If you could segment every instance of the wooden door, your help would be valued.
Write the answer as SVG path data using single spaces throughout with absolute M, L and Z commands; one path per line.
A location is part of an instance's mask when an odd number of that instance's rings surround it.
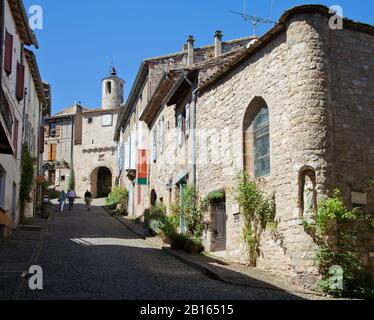
M 221 199 L 223 200 L 216 201 L 211 204 L 212 208 L 213 218 L 213 226 L 214 226 L 213 230 L 214 234 L 213 237 L 214 247 L 214 251 L 226 251 L 226 239 L 227 241 L 226 232 L 226 225 L 227 221 L 226 210 L 226 203 L 225 199 Z

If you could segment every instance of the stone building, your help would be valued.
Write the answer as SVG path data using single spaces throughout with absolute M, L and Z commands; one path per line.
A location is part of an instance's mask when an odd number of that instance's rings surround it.
M 44 167 L 46 171 L 46 176 L 51 185 L 59 191 L 68 191 L 70 177 L 74 171 L 74 179 L 75 190 L 78 196 L 83 197 L 86 190 L 90 190 L 94 197 L 104 197 L 108 195 L 114 185 L 117 174 L 117 147 L 113 141 L 113 137 L 118 114 L 123 103 L 124 81 L 117 76 L 116 70 L 112 68 L 110 75 L 102 80 L 102 109 L 92 109 L 84 107 L 77 103 L 52 117 L 46 119 L 45 138 Z
M 49 85 L 42 83 L 36 59 L 31 47 L 38 48 L 38 44 L 35 36 L 29 25 L 24 6 L 21 0 L 6 0 L 0 2 L 0 30 L 1 42 L 0 49 L 1 55 L 0 66 L 1 81 L 0 102 L 0 238 L 2 234 L 2 228 L 4 224 L 7 228 L 13 228 L 19 223 L 21 216 L 20 185 L 22 172 L 21 163 L 23 146 L 25 145 L 31 157 L 35 159 L 34 164 L 34 179 L 36 180 L 41 168 L 42 138 L 40 133 L 43 125 L 43 118 L 50 113 L 50 101 L 48 97 L 50 90 Z M 36 198 L 37 188 L 34 184 L 30 195 L 31 201 L 24 208 L 23 213 L 25 217 L 32 217 L 36 211 Z
M 339 187 L 349 207 L 359 206 L 369 213 L 374 212 L 374 132 L 372 123 L 374 119 L 374 83 L 371 70 L 374 66 L 374 30 L 373 26 L 344 19 L 344 29 L 331 29 L 329 24 L 331 16 L 327 7 L 316 5 L 307 5 L 294 8 L 284 13 L 277 24 L 258 40 L 230 55 L 219 55 L 210 63 L 194 63 L 183 67 L 175 66 L 161 79 L 140 116 L 137 126 L 147 124 L 149 135 L 145 148 L 148 162 L 147 184 L 142 208 L 147 208 L 157 200 L 170 203 L 176 200 L 186 184 L 195 184 L 201 199 L 213 191 L 223 191 L 224 198 L 212 205 L 205 219 L 213 225 L 213 229 L 204 233 L 205 249 L 233 261 L 246 262 L 246 247 L 242 237 L 243 224 L 239 206 L 235 199 L 236 176 L 239 171 L 245 170 L 260 183 L 266 194 L 275 200 L 278 237 L 274 238 L 270 232 L 263 236 L 258 267 L 275 272 L 297 283 L 310 287 L 316 286 L 319 275 L 315 259 L 316 246 L 304 230 L 302 222 L 319 200 Z M 366 266 L 374 271 L 374 241 L 367 238 L 361 244 L 362 258 Z M 138 210 L 135 215 L 142 215 Z
M 172 69 L 204 64 L 204 62 L 213 60 L 222 53 L 228 54 L 248 45 L 254 38 L 250 37 L 223 42 L 221 33 L 217 32 L 215 36 L 216 44 L 200 48 L 194 48 L 194 40 L 192 36 L 188 37 L 187 42 L 183 47 L 183 51 L 163 56 L 146 59 L 141 66 L 131 91 L 127 102 L 120 115 L 118 120 L 114 139 L 117 143 L 118 149 L 118 175 L 117 179 L 120 184 L 128 189 L 129 193 L 129 202 L 128 211 L 130 216 L 135 217 L 141 216 L 146 208 L 150 207 L 150 192 L 148 182 L 148 170 L 140 164 L 147 162 L 150 163 L 150 159 L 152 155 L 149 151 L 150 135 L 149 128 L 145 122 L 139 120 L 152 97 L 166 77 L 167 72 Z M 160 200 L 168 201 L 168 197 L 164 197 Z M 143 172 L 138 172 L 143 167 Z

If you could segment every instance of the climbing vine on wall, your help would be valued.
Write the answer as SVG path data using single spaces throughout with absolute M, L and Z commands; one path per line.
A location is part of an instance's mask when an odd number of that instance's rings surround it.
M 23 217 L 25 208 L 27 203 L 31 201 L 31 197 L 30 196 L 33 188 L 34 182 L 34 171 L 33 160 L 29 151 L 28 147 L 25 143 L 22 147 L 21 173 L 20 195 L 21 209 L 21 215 Z
M 241 212 L 244 219 L 244 226 L 243 235 L 247 246 L 249 262 L 251 266 L 256 266 L 258 257 L 260 253 L 261 236 L 266 229 L 276 229 L 277 227 L 275 220 L 275 208 L 274 201 L 268 199 L 256 182 L 252 180 L 246 172 L 242 172 L 237 175 L 236 198 L 241 208 Z
M 192 185 L 187 185 L 183 191 L 181 202 L 181 210 L 184 214 L 186 226 L 186 232 L 188 236 L 199 238 L 202 236 L 203 226 L 203 213 L 200 202 L 198 204 L 198 196 L 195 187 Z
M 68 184 L 68 192 L 76 190 L 75 189 L 75 173 L 73 168 L 70 169 L 70 174 Z
M 344 203 L 342 195 L 339 190 L 335 190 L 332 196 L 320 202 L 315 214 L 313 222 L 303 221 L 305 230 L 319 247 L 316 253 L 316 259 L 319 264 L 319 268 L 322 278 L 320 285 L 323 291 L 336 297 L 374 298 L 374 289 L 370 288 L 369 280 L 362 262 L 360 252 L 357 248 L 356 243 L 359 234 L 365 233 L 369 234 L 373 234 L 374 228 L 373 217 L 364 213 L 359 207 L 352 210 L 348 210 Z
M 214 192 L 210 192 L 206 197 L 204 197 L 200 204 L 201 205 L 201 209 L 206 212 L 208 210 L 209 206 L 212 202 L 221 200 L 225 198 L 225 192 L 223 191 L 212 191 Z

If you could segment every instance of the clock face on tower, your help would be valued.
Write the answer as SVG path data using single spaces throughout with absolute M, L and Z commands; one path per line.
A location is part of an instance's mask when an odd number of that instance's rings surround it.
M 103 127 L 107 127 L 112 126 L 112 123 L 113 117 L 110 113 L 109 115 L 103 115 L 102 118 L 102 125 Z

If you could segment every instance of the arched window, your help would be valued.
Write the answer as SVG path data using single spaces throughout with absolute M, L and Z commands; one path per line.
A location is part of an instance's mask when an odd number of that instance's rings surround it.
M 257 178 L 263 177 L 270 174 L 270 143 L 269 120 L 269 111 L 265 101 L 261 98 L 257 97 L 252 101 L 247 110 L 244 117 L 243 135 L 244 141 L 244 167 L 247 172 Z
M 256 178 L 268 175 L 270 174 L 270 147 L 269 124 L 269 115 L 268 108 L 264 105 L 259 111 L 253 122 L 253 141 L 254 149 L 253 147 L 254 157 L 254 172 Z
M 108 81 L 107 84 L 107 93 L 110 94 L 112 93 L 112 85 L 111 81 Z

